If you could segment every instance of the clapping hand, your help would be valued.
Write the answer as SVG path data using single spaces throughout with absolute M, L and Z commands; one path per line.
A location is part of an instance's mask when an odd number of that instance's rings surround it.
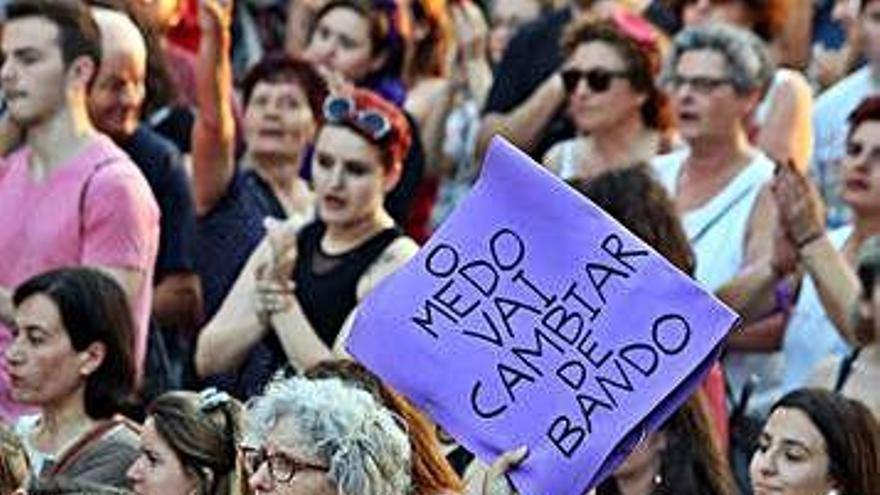
M 298 255 L 297 246 L 297 232 L 304 222 L 300 219 L 294 218 L 283 221 L 267 218 L 264 223 L 267 231 L 266 240 L 268 248 L 265 259 L 258 264 L 255 271 L 256 283 L 256 304 L 257 314 L 261 321 L 265 321 L 275 313 L 287 311 L 293 307 L 296 303 L 294 292 L 295 286 L 291 279 Z
M 782 228 L 797 248 L 801 249 L 824 234 L 825 230 L 825 218 L 824 207 L 817 189 L 808 177 L 797 171 L 792 162 L 777 165 L 777 171 L 771 186 Z

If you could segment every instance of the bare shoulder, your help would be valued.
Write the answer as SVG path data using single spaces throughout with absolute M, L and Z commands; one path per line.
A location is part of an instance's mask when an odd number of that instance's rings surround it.
M 379 283 L 383 279 L 404 265 L 407 261 L 413 257 L 418 250 L 418 245 L 410 238 L 406 236 L 401 236 L 391 243 L 377 258 L 370 266 L 362 276 L 358 284 L 357 292 L 359 300 L 363 297 Z
M 785 91 L 791 91 L 800 94 L 807 93 L 812 94 L 810 85 L 806 77 L 800 71 L 782 68 L 779 71 L 778 89 Z
M 815 367 L 811 374 L 808 382 L 809 386 L 822 388 L 831 390 L 833 388 L 841 361 L 840 356 L 828 356 Z

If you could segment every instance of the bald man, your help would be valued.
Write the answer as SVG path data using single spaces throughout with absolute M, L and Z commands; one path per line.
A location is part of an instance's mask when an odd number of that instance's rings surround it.
M 128 153 L 144 174 L 159 204 L 161 215 L 159 251 L 155 268 L 153 310 L 154 321 L 164 329 L 195 329 L 199 319 L 201 302 L 199 281 L 194 272 L 193 247 L 195 221 L 192 195 L 180 153 L 174 145 L 141 122 L 141 110 L 144 102 L 147 59 L 147 47 L 142 33 L 127 14 L 103 8 L 94 8 L 93 13 L 101 32 L 102 58 L 100 68 L 88 96 L 88 110 L 94 125 L 102 132 L 108 135 L 124 150 Z M 173 356 L 185 363 L 184 356 Z M 179 387 L 180 382 L 171 382 Z

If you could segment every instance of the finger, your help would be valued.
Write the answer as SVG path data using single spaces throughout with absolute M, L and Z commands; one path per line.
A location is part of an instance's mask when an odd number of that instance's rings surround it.
M 513 467 L 521 463 L 528 454 L 528 449 L 525 445 L 515 450 L 505 452 L 493 463 L 492 468 L 499 475 L 508 472 Z

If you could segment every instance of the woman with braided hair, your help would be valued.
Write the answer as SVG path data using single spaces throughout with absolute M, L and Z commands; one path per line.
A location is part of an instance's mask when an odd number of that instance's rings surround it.
M 242 405 L 225 393 L 212 388 L 199 393 L 184 391 L 169 392 L 156 399 L 148 408 L 148 416 L 141 433 L 141 454 L 128 472 L 134 491 L 139 495 L 240 495 L 247 492 L 243 487 L 236 448 L 240 435 Z

